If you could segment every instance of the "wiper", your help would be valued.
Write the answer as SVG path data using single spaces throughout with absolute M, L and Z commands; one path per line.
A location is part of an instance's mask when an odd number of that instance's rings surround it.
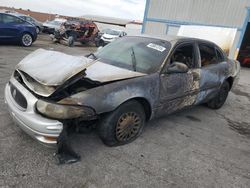
M 92 57 L 95 59 L 93 60 L 97 60 L 98 59 L 96 55 L 94 53 L 90 53 L 87 57 L 93 56 Z
M 134 49 L 135 48 L 131 47 L 131 52 L 132 66 L 134 71 L 136 72 L 137 71 L 136 68 L 136 59 Z

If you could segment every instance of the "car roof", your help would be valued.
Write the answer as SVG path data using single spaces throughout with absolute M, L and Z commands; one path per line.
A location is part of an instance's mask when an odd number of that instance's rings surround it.
M 211 41 L 206 40 L 197 38 L 186 37 L 182 36 L 166 35 L 152 35 L 143 34 L 139 35 L 134 35 L 132 36 L 141 37 L 150 38 L 154 39 L 158 39 L 167 41 L 171 43 L 184 42 L 196 41 L 201 42 L 212 44 L 217 46 L 216 44 Z
M 18 17 L 20 16 L 31 17 L 29 16 L 24 14 L 16 13 L 7 13 Z

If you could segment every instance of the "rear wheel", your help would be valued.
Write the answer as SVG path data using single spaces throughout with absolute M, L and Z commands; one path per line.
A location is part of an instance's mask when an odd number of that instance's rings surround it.
M 228 81 L 225 81 L 222 85 L 220 89 L 218 94 L 212 99 L 208 102 L 207 101 L 207 106 L 212 109 L 218 109 L 222 107 L 226 100 L 230 89 L 230 85 L 229 85 Z
M 40 28 L 38 27 L 36 27 L 36 33 L 39 34 L 40 32 Z
M 21 38 L 21 42 L 20 40 L 22 46 L 28 47 L 32 45 L 33 40 L 31 34 L 27 33 L 24 33 Z
M 145 113 L 143 107 L 139 102 L 133 100 L 123 104 L 114 111 L 108 114 L 100 120 L 100 122 L 98 126 L 98 132 L 100 137 L 104 143 L 105 144 L 109 146 L 114 146 L 123 145 L 131 142 L 135 140 L 142 132 L 143 128 L 145 124 Z

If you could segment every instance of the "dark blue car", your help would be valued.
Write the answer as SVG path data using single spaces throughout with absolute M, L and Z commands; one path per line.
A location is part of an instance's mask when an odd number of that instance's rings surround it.
M 36 27 L 32 24 L 24 20 L 13 15 L 8 14 L 4 13 L 0 13 L 0 43 L 11 43 L 15 42 L 27 47 L 32 45 L 32 44 L 37 38 L 37 36 Z

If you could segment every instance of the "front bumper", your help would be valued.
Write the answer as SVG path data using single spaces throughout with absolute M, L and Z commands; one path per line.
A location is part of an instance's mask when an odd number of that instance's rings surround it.
M 45 144 L 46 145 L 55 145 L 56 143 L 56 139 L 59 135 L 61 132 L 63 128 L 63 124 L 59 121 L 46 118 L 38 114 L 35 109 L 35 105 L 38 99 L 33 95 L 14 78 L 12 77 L 10 80 L 11 84 L 24 96 L 27 102 L 27 108 L 25 109 L 20 106 L 16 102 L 12 96 L 11 90 L 10 88 L 10 84 L 8 83 L 5 88 L 5 101 L 8 107 L 10 114 L 11 115 L 13 119 L 20 128 L 32 137 L 41 143 Z

